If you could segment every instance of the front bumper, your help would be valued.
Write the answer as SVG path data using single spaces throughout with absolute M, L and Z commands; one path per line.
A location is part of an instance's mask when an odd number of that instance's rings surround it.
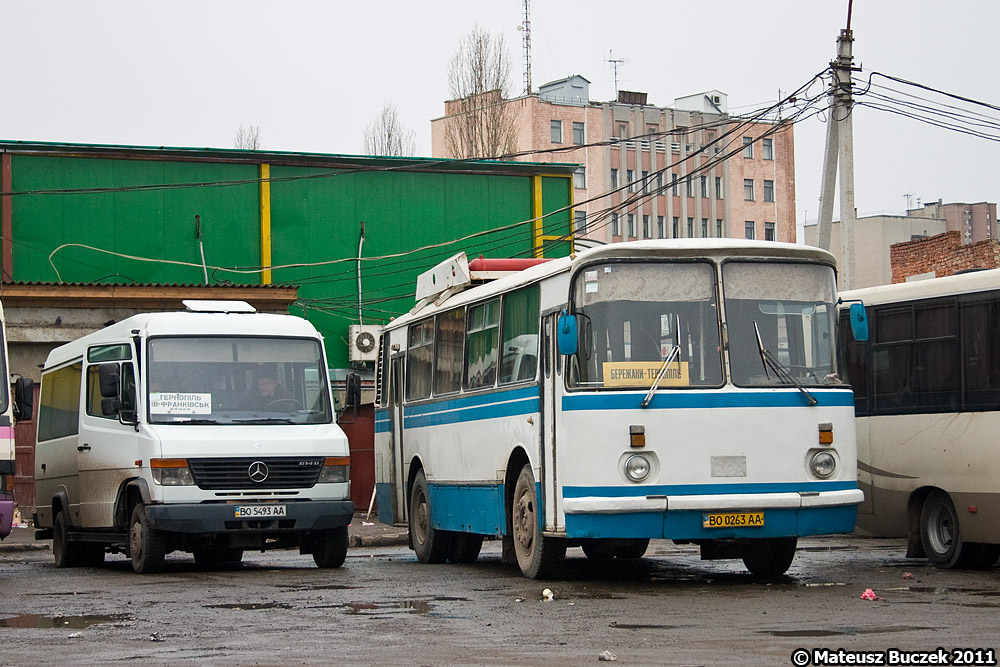
M 354 507 L 350 500 L 338 501 L 303 501 L 282 503 L 287 507 L 287 517 L 256 519 L 235 519 L 234 505 L 217 503 L 152 505 L 146 507 L 147 517 L 151 527 L 164 532 L 207 534 L 274 534 L 323 531 L 330 530 L 348 525 L 352 519 Z

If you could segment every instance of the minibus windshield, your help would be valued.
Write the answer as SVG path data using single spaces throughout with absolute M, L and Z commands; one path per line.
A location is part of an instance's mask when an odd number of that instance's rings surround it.
M 331 423 L 332 419 L 324 358 L 318 340 L 271 337 L 207 337 L 163 337 L 150 339 L 148 347 L 147 410 L 150 423 L 195 424 L 301 424 Z

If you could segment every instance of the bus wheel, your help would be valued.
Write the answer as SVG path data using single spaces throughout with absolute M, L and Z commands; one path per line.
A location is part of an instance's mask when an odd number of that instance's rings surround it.
M 959 562 L 964 551 L 957 514 L 948 494 L 935 490 L 928 495 L 921 510 L 920 523 L 922 545 L 930 562 L 937 567 L 946 569 L 960 566 Z
M 591 560 L 604 561 L 614 558 L 616 554 L 616 550 L 612 543 L 605 540 L 596 539 L 594 540 L 586 540 L 582 543 L 581 547 L 587 558 Z
M 754 575 L 760 577 L 776 577 L 784 574 L 789 568 L 794 557 L 797 540 L 794 536 L 789 538 L 778 538 L 754 539 L 742 547 L 742 559 L 747 569 Z
M 132 513 L 129 529 L 129 553 L 134 572 L 138 574 L 148 574 L 157 573 L 163 570 L 166 549 L 164 537 L 161 533 L 150 526 L 144 505 L 140 503 L 135 506 Z
M 410 496 L 409 517 L 409 526 L 410 538 L 415 552 L 420 562 L 433 564 L 444 563 L 447 558 L 449 550 L 449 532 L 435 529 L 432 524 L 432 516 L 425 473 L 421 469 L 416 475 Z
M 539 527 L 539 519 L 536 486 L 530 465 L 526 464 L 521 470 L 515 486 L 510 514 L 512 521 L 512 533 L 517 561 L 523 575 L 531 579 L 548 578 L 557 575 L 565 556 L 566 544 L 564 539 L 543 536 Z
M 337 568 L 343 565 L 346 559 L 348 547 L 348 528 L 344 526 L 329 531 L 321 538 L 313 553 L 313 560 L 319 568 Z
M 469 533 L 454 533 L 451 538 L 451 542 L 448 555 L 448 560 L 453 563 L 460 564 L 474 563 L 478 559 L 484 539 L 482 535 L 478 535 Z
M 620 559 L 638 559 L 643 557 L 648 549 L 649 539 L 629 539 L 627 540 L 621 540 L 615 549 L 615 556 Z

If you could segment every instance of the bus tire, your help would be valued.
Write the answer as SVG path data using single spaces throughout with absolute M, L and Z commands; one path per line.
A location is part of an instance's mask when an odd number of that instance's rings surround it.
M 451 563 L 460 564 L 466 564 L 473 563 L 477 560 L 481 550 L 484 539 L 483 535 L 478 535 L 470 533 L 454 533 L 451 538 L 451 543 L 449 548 L 448 559 Z
M 648 549 L 649 539 L 627 539 L 625 540 L 620 540 L 615 549 L 615 556 L 620 559 L 639 559 L 643 557 Z
M 421 470 L 416 473 L 410 496 L 409 517 L 409 528 L 410 540 L 420 563 L 435 564 L 444 563 L 448 558 L 451 533 L 433 528 L 431 507 L 425 473 Z
M 312 555 L 315 563 L 320 568 L 338 568 L 345 563 L 348 547 L 348 528 L 344 526 L 329 531 L 320 538 Z
M 510 512 L 512 523 L 512 533 L 517 561 L 523 575 L 531 579 L 550 578 L 556 575 L 561 568 L 566 552 L 566 540 L 542 535 L 539 525 L 539 517 L 536 486 L 530 465 L 525 463 L 516 481 Z
M 936 567 L 944 569 L 963 567 L 974 549 L 971 545 L 963 545 L 958 518 L 953 504 L 948 494 L 939 490 L 934 490 L 926 497 L 921 510 L 920 521 L 921 542 L 928 560 Z
M 166 543 L 163 534 L 150 526 L 144 505 L 139 503 L 134 507 L 131 517 L 129 527 L 129 554 L 134 572 L 138 574 L 151 574 L 163 571 L 166 551 Z
M 584 540 L 581 547 L 588 560 L 605 561 L 613 559 L 616 554 L 616 550 L 610 541 L 600 539 Z
M 743 546 L 741 555 L 745 566 L 754 576 L 768 578 L 780 576 L 786 573 L 794 558 L 797 541 L 796 537 L 786 537 L 784 538 L 775 538 L 755 539 Z

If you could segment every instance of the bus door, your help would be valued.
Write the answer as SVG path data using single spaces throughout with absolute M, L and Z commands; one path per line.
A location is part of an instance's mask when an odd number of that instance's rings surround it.
M 389 387 L 388 394 L 390 429 L 390 454 L 391 458 L 389 465 L 391 472 L 393 502 L 392 500 L 394 522 L 399 523 L 407 520 L 406 481 L 407 472 L 403 464 L 404 460 L 402 455 L 403 433 L 403 406 L 402 371 L 403 355 L 399 355 L 390 359 L 389 366 Z
M 540 389 L 540 399 L 542 418 L 540 453 L 543 504 L 546 530 L 555 530 L 557 526 L 557 515 L 560 502 L 558 490 L 557 467 L 557 401 L 560 395 L 559 384 L 561 380 L 560 363 L 555 334 L 557 313 L 552 313 L 542 317 L 541 355 L 542 361 Z

